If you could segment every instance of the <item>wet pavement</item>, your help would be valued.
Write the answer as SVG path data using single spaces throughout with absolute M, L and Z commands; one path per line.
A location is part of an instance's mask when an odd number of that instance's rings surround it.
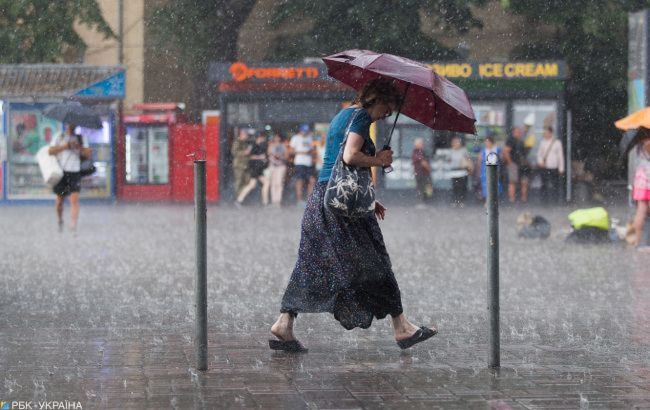
M 572 208 L 531 209 L 552 221 L 552 236 L 546 241 L 516 239 L 514 221 L 523 208 L 501 208 L 501 300 L 502 368 L 498 371 L 487 370 L 486 273 L 486 218 L 483 208 L 452 209 L 437 207 L 421 210 L 391 205 L 382 227 L 402 294 L 406 314 L 417 324 L 435 324 L 441 332 L 436 338 L 403 352 L 393 343 L 390 320 L 375 321 L 369 330 L 346 331 L 328 314 L 300 315 L 295 332 L 310 350 L 306 355 L 271 352 L 267 345 L 269 327 L 277 316 L 280 299 L 296 258 L 301 211 L 296 208 L 279 209 L 211 207 L 208 213 L 209 372 L 195 372 L 193 344 L 193 207 L 181 205 L 83 205 L 79 234 L 57 233 L 53 210 L 48 206 L 0 206 L 0 401 L 71 402 L 86 408 L 144 409 L 179 408 L 427 408 L 499 408 L 650 408 L 650 255 L 614 245 L 569 246 L 562 241 L 568 227 L 566 216 Z M 611 209 L 613 215 L 625 220 L 630 210 L 622 206 Z

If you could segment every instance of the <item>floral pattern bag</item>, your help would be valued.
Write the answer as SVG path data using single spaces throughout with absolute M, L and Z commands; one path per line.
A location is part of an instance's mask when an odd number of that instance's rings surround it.
M 345 136 L 334 164 L 331 175 L 326 188 L 324 196 L 324 204 L 327 209 L 336 214 L 350 218 L 358 218 L 370 215 L 374 212 L 375 206 L 375 192 L 370 168 L 350 166 L 343 161 L 343 154 L 351 126 L 360 109 L 356 109 L 349 121 L 345 132 Z

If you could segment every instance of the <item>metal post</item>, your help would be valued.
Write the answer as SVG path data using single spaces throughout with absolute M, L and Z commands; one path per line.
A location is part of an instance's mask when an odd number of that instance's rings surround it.
M 566 154 L 566 201 L 571 203 L 572 197 L 572 114 L 570 110 L 567 113 L 567 131 Z
M 195 333 L 196 366 L 197 370 L 207 370 L 208 345 L 207 336 L 207 246 L 206 223 L 206 181 L 205 160 L 194 160 L 194 167 L 195 220 L 196 226 L 195 247 L 196 245 L 196 267 L 195 310 L 196 308 L 195 319 L 196 324 Z
M 500 341 L 499 318 L 499 241 L 498 218 L 498 157 L 496 153 L 489 153 L 486 159 L 487 169 L 487 203 L 488 225 L 488 251 L 487 255 L 488 275 L 488 286 L 487 288 L 489 333 L 488 338 L 488 347 L 489 351 L 488 366 L 492 368 L 500 367 Z

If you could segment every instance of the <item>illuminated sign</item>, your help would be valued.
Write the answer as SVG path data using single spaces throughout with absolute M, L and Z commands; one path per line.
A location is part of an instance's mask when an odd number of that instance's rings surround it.
M 288 80 L 315 79 L 319 77 L 319 69 L 314 66 L 267 67 L 250 67 L 241 62 L 236 62 L 229 67 L 229 71 L 234 81 L 239 82 L 254 79 L 258 80 L 277 79 Z
M 565 77 L 566 69 L 564 63 L 560 62 L 518 62 L 516 63 L 442 63 L 426 64 L 430 67 L 439 75 L 452 79 L 465 78 L 482 79 L 561 79 Z
M 564 61 L 547 61 L 525 62 L 441 62 L 425 64 L 438 74 L 451 79 L 496 80 L 504 79 L 557 80 L 566 78 L 567 70 Z M 332 80 L 327 75 L 327 70 L 324 64 L 313 63 L 301 64 L 288 64 L 258 63 L 254 65 L 241 62 L 230 63 L 214 63 L 210 64 L 208 75 L 211 82 L 266 82 L 270 81 L 281 82 L 289 82 L 323 80 Z

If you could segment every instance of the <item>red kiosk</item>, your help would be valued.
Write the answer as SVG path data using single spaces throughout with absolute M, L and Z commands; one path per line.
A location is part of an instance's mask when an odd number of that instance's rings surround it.
M 117 199 L 127 201 L 193 201 L 193 160 L 198 157 L 206 158 L 207 186 L 207 200 L 213 202 L 218 201 L 218 147 L 218 117 L 203 125 L 188 123 L 183 111 L 185 105 L 174 103 L 145 103 L 134 105 L 133 111 L 123 116 L 124 135 L 117 139 L 116 153 L 117 161 Z

